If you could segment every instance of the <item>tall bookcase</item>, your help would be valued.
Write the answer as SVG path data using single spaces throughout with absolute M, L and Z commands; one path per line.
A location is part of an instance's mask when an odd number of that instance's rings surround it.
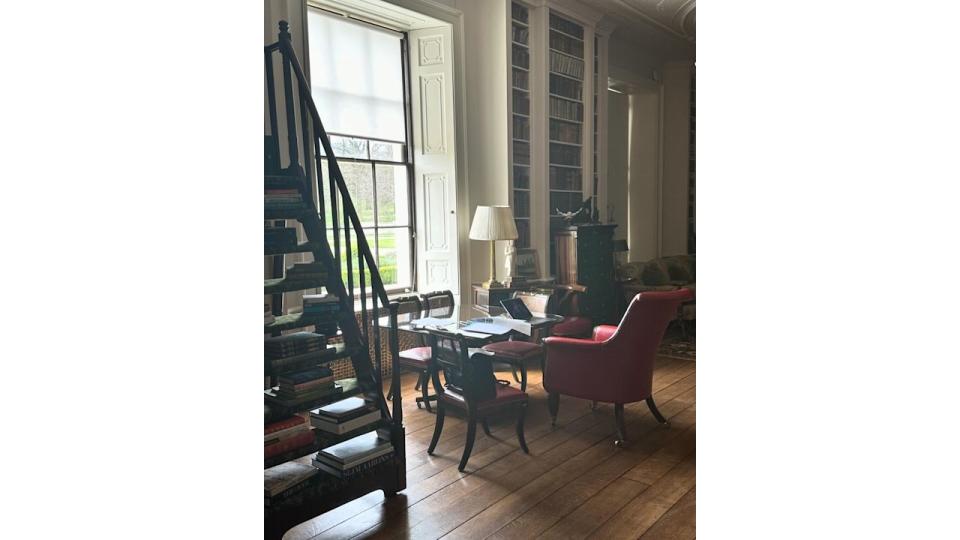
M 604 156 L 603 126 L 606 107 L 605 92 L 599 91 L 606 88 L 606 37 L 611 29 L 598 27 L 598 14 L 584 10 L 581 4 L 558 0 L 514 0 L 509 2 L 509 80 L 510 196 L 519 235 L 517 248 L 536 248 L 542 274 L 555 274 L 555 233 L 565 226 L 559 212 L 576 211 L 588 197 L 592 197 L 601 217 L 605 217 Z

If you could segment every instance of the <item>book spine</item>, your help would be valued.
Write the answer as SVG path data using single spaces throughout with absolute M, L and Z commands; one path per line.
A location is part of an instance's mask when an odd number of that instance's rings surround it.
M 342 471 L 314 458 L 311 463 L 316 467 L 333 474 L 341 478 L 346 478 L 363 472 L 391 460 L 394 456 L 394 451 L 389 453 L 379 456 L 361 464 Z
M 265 446 L 265 458 L 270 458 L 288 451 L 303 447 L 308 446 L 314 443 L 315 439 L 313 430 L 309 430 L 284 441 L 269 446 Z
M 306 418 L 302 416 L 294 416 L 287 419 L 267 425 L 264 429 L 264 434 L 266 435 L 306 423 Z

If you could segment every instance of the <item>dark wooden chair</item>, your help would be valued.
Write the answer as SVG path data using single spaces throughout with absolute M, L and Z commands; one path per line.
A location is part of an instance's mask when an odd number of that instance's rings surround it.
M 539 361 L 542 370 L 544 366 L 544 347 L 540 344 L 538 335 L 532 335 L 529 341 L 513 338 L 507 341 L 501 341 L 489 344 L 483 347 L 484 351 L 493 353 L 494 361 L 509 364 L 512 368 L 514 379 L 519 382 L 521 391 L 526 391 L 527 383 L 527 372 L 526 363 L 532 360 Z M 521 299 L 531 312 L 546 313 L 545 296 L 517 291 L 512 297 Z
M 447 406 L 466 411 L 468 425 L 467 438 L 458 469 L 463 472 L 471 454 L 476 433 L 476 424 L 479 419 L 486 434 L 491 435 L 486 417 L 508 408 L 515 408 L 519 411 L 516 428 L 519 444 L 525 453 L 529 453 L 524 437 L 523 427 L 528 398 L 527 393 L 496 380 L 491 363 L 492 355 L 480 349 L 469 349 L 464 335 L 443 331 L 433 331 L 433 357 L 439 368 L 432 376 L 439 393 L 435 429 L 428 451 L 432 455 L 441 435 Z M 443 371 L 446 384 L 441 387 L 439 379 L 439 371 Z
M 422 317 L 450 318 L 454 316 L 455 305 L 453 293 L 449 290 L 445 290 L 426 293 L 420 296 L 423 313 Z
M 414 338 L 417 346 L 400 351 L 398 358 L 398 364 L 400 368 L 419 373 L 416 388 L 422 391 L 422 395 L 416 398 L 417 407 L 420 408 L 422 404 L 426 406 L 427 410 L 432 412 L 430 401 L 438 396 L 428 394 L 430 378 L 434 368 L 432 360 L 432 350 L 425 336 L 417 334 Z M 394 300 L 399 304 L 397 322 L 403 324 L 422 317 L 423 310 L 420 298 L 414 294 Z M 396 389 L 392 388 L 386 398 L 392 400 Z

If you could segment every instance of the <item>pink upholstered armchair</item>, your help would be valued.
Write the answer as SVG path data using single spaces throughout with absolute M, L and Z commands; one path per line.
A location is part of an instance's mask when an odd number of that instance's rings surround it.
M 549 395 L 548 405 L 555 424 L 558 412 L 560 394 L 596 401 L 615 403 L 617 445 L 622 445 L 625 438 L 623 404 L 645 400 L 656 420 L 663 424 L 667 422 L 657 409 L 651 392 L 654 360 L 663 335 L 670 321 L 675 318 L 680 303 L 694 298 L 689 288 L 666 292 L 646 292 L 638 294 L 633 298 L 618 326 L 602 325 L 594 328 L 592 339 L 579 339 L 552 337 L 546 339 L 546 369 L 544 373 L 543 384 Z

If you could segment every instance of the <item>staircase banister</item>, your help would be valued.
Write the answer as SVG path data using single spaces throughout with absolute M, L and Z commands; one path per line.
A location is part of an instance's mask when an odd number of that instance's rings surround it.
M 389 299 L 384 285 L 355 208 L 346 185 L 314 101 L 304 73 L 299 63 L 289 38 L 284 38 L 281 32 L 281 39 L 277 42 L 281 53 L 289 60 L 298 82 L 298 86 L 310 113 L 311 117 L 317 128 L 317 134 L 328 159 L 330 175 L 336 183 L 344 204 L 344 215 L 349 218 L 354 229 L 354 234 L 358 242 L 364 249 L 359 250 L 366 261 L 370 270 L 372 288 L 379 298 L 382 305 L 389 305 Z

